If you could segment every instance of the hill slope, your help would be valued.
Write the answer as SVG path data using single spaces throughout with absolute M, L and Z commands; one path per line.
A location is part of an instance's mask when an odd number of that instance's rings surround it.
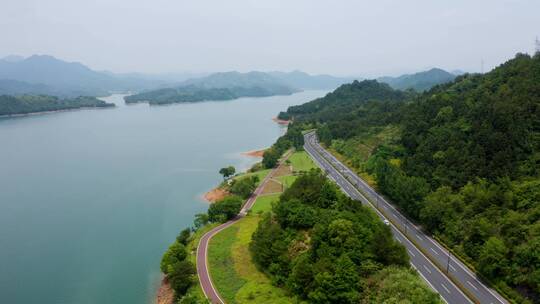
M 187 80 L 176 87 L 155 90 L 124 97 L 127 103 L 144 102 L 148 102 L 151 104 L 163 104 L 187 102 L 195 102 L 209 100 L 229 100 L 241 97 L 260 97 L 278 95 L 290 95 L 298 90 L 283 83 L 279 80 L 265 73 L 259 72 L 240 73 L 238 72 L 227 72 L 223 73 L 216 73 L 205 77 Z
M 424 91 L 429 89 L 436 85 L 453 81 L 457 76 L 453 74 L 438 68 L 434 68 L 427 71 L 417 73 L 413 74 L 407 74 L 397 77 L 382 77 L 377 79 L 378 81 L 383 82 L 389 84 L 392 88 L 397 89 L 403 90 L 408 89 L 413 89 L 419 91 Z
M 321 90 L 334 89 L 340 85 L 351 82 L 356 79 L 349 77 L 337 77 L 329 75 L 310 75 L 306 73 L 300 71 L 286 72 L 282 72 L 276 71 L 274 72 L 269 72 L 270 75 L 280 80 L 289 85 L 297 88 L 306 89 L 319 89 Z
M 16 96 L 0 95 L 0 116 L 26 114 L 51 111 L 68 110 L 84 108 L 97 108 L 114 107 L 115 105 L 98 99 L 94 97 L 81 97 L 66 99 L 59 99 L 58 97 L 41 95 L 37 96 L 26 95 L 22 96 Z
M 141 77 L 127 76 L 95 71 L 78 62 L 67 62 L 48 55 L 34 55 L 25 59 L 17 56 L 11 56 L 0 60 L 0 79 L 3 83 L 0 87 L 0 94 L 51 94 L 59 96 L 77 96 L 81 95 L 98 96 L 108 95 L 109 91 L 122 91 L 155 88 L 165 83 L 164 81 L 145 79 Z
M 540 54 L 533 56 L 519 55 L 484 75 L 464 75 L 449 83 L 437 86 L 423 94 L 407 96 L 404 100 L 384 98 L 389 90 L 380 86 L 375 90 L 351 90 L 348 84 L 323 98 L 298 107 L 291 107 L 284 115 L 294 119 L 294 125 L 310 128 L 317 127 L 320 139 L 348 159 L 350 165 L 370 179 L 407 214 L 415 219 L 470 263 L 502 292 L 514 299 L 540 303 L 540 70 Z

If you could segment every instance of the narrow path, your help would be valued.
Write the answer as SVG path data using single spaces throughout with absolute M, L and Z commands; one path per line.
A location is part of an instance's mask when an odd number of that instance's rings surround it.
M 282 158 L 278 166 L 275 168 L 266 176 L 246 202 L 237 216 L 233 219 L 211 230 L 202 236 L 197 247 L 197 258 L 196 256 L 197 273 L 202 290 L 207 299 L 213 304 L 223 304 L 225 303 L 219 294 L 212 282 L 209 271 L 208 260 L 208 245 L 213 236 L 230 226 L 246 215 L 253 205 L 258 197 L 262 192 L 266 184 L 272 177 L 275 172 L 281 165 L 291 154 L 289 150 Z

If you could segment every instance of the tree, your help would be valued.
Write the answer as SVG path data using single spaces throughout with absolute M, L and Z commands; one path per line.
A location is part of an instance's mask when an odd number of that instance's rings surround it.
M 178 236 L 176 238 L 177 242 L 178 242 L 186 246 L 188 243 L 190 239 L 191 235 L 191 229 L 189 228 L 185 228 L 187 229 L 182 230 Z
M 175 263 L 169 266 L 168 271 L 168 276 L 167 276 L 171 286 L 175 291 L 177 297 L 181 297 L 186 294 L 187 290 L 190 288 L 194 281 L 193 275 L 196 274 L 195 268 L 191 262 L 187 260 L 183 260 Z
M 489 278 L 496 278 L 500 277 L 504 275 L 507 268 L 508 259 L 507 261 L 508 248 L 505 245 L 503 241 L 496 237 L 490 237 L 487 241 L 482 247 L 479 258 L 479 270 L 485 275 Z
M 200 213 L 195 215 L 194 224 L 194 226 L 196 230 L 207 224 L 209 220 L 208 214 L 204 213 Z
M 227 167 L 221 168 L 219 171 L 220 174 L 223 175 L 224 179 L 230 178 L 229 177 L 234 175 L 236 171 L 234 166 L 229 166 Z
M 277 165 L 280 155 L 279 151 L 273 148 L 270 148 L 265 151 L 263 155 L 263 158 L 262 162 L 264 167 L 267 168 L 273 168 Z
M 256 188 L 259 180 L 258 176 L 252 176 L 248 177 L 237 179 L 233 181 L 230 187 L 230 192 L 243 198 L 246 199 L 251 195 Z
M 186 249 L 184 245 L 176 241 L 170 246 L 163 256 L 160 264 L 160 268 L 163 273 L 167 275 L 170 269 L 170 266 L 178 262 L 182 261 L 186 259 L 187 255 Z
M 208 212 L 208 218 L 210 222 L 223 222 L 231 219 L 238 215 L 241 208 L 243 202 L 241 198 L 235 195 L 230 195 L 221 200 L 214 203 L 209 207 Z

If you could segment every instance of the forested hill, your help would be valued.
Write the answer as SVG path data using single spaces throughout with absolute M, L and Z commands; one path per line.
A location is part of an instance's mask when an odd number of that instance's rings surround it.
M 106 103 L 106 102 L 93 97 L 81 97 L 65 99 L 61 99 L 53 96 L 39 95 L 26 95 L 18 96 L 0 95 L 0 116 L 7 115 L 25 114 L 52 111 L 86 108 L 114 107 L 115 105 L 111 103 Z
M 540 54 L 533 56 L 518 54 L 515 58 L 482 75 L 462 75 L 450 83 L 437 86 L 422 94 L 402 96 L 382 86 L 360 89 L 361 82 L 343 86 L 325 97 L 298 107 L 291 107 L 284 115 L 294 120 L 293 129 L 316 127 L 322 141 L 349 160 L 349 164 L 371 181 L 406 213 L 421 224 L 475 267 L 482 276 L 492 282 L 497 289 L 520 303 L 531 302 L 540 304 Z
M 143 102 L 148 102 L 151 104 L 163 104 L 212 100 L 229 100 L 244 97 L 261 97 L 277 95 L 289 95 L 298 91 L 266 73 L 258 72 L 241 73 L 235 72 L 228 72 L 224 73 L 217 73 L 201 78 L 188 80 L 173 88 L 167 88 L 145 92 L 125 97 L 126 103 Z
M 392 89 L 389 85 L 372 80 L 365 80 L 360 82 L 356 81 L 350 84 L 343 85 L 323 98 L 319 98 L 304 104 L 290 107 L 286 112 L 282 112 L 277 116 L 281 119 L 289 119 L 294 118 L 295 122 L 302 123 L 317 123 L 325 126 L 319 130 L 325 133 L 332 132 L 334 138 L 349 138 L 362 131 L 366 125 L 385 125 L 396 121 L 398 110 L 405 105 L 405 101 L 415 97 L 415 92 L 405 92 Z M 320 139 L 324 141 L 329 138 L 326 134 Z
M 398 77 L 382 77 L 377 79 L 378 81 L 383 82 L 388 84 L 392 87 L 396 89 L 404 90 L 409 89 L 413 89 L 417 91 L 423 91 L 428 90 L 434 86 L 440 84 L 447 83 L 453 81 L 457 76 L 444 70 L 438 68 L 434 68 L 429 70 L 412 74 L 408 74 L 402 75 Z

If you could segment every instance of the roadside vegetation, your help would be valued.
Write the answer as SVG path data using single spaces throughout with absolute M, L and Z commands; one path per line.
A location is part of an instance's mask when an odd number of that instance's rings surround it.
M 502 293 L 516 303 L 540 303 L 540 57 L 538 53 L 533 56 L 520 54 L 488 73 L 458 76 L 454 82 L 437 86 L 423 93 L 397 91 L 384 84 L 373 81 L 354 82 L 340 87 L 326 96 L 299 106 L 291 107 L 279 116 L 292 119 L 290 139 L 299 131 L 316 128 L 320 141 L 393 201 L 403 212 L 416 221 L 457 254 Z
M 302 173 L 295 181 L 280 197 L 278 202 L 272 205 L 271 212 L 267 212 L 262 215 L 249 247 L 256 265 L 270 277 L 273 284 L 310 303 L 382 303 L 393 300 L 408 301 L 412 303 L 442 303 L 438 295 L 428 288 L 415 273 L 409 269 L 409 259 L 404 247 L 393 239 L 389 227 L 383 224 L 372 211 L 342 194 L 335 184 L 331 183 L 319 170 L 313 169 L 306 173 Z M 393 287 L 387 287 L 388 277 L 392 277 Z M 392 293 L 399 289 L 399 294 Z

